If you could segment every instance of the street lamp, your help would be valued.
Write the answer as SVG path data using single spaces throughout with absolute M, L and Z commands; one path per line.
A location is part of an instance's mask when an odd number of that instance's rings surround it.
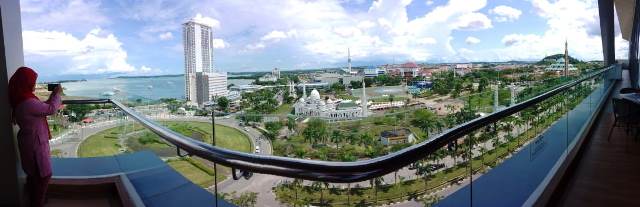
M 214 190 L 215 206 L 217 207 L 218 205 L 218 199 L 217 180 L 217 165 L 214 161 Z M 212 125 L 212 146 L 214 146 L 216 145 L 215 136 L 215 110 L 213 106 L 212 107 L 211 111 Z

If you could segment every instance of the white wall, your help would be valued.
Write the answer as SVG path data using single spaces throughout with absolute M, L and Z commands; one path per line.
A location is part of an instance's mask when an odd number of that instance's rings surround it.
M 24 66 L 23 48 L 21 20 L 19 0 L 1 0 L 0 5 L 2 8 L 3 29 L 5 48 L 7 58 L 6 61 L 7 61 L 8 77 L 10 77 L 19 67 Z
M 2 189 L 0 195 L 0 206 L 19 206 L 22 202 L 22 185 L 24 182 L 24 177 L 19 162 L 17 151 L 17 146 L 10 115 L 11 109 L 8 100 L 8 80 L 18 67 L 24 65 L 22 42 L 22 35 L 20 9 L 19 0 L 0 0 L 2 31 L 4 39 L 4 51 L 0 51 L 0 164 L 0 185 Z

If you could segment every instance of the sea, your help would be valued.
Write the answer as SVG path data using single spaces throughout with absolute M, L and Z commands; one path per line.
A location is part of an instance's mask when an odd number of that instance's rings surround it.
M 185 81 L 184 76 L 161 76 L 157 77 L 136 77 L 95 79 L 75 82 L 66 82 L 62 83 L 65 95 L 90 98 L 109 98 L 121 100 L 134 100 L 138 99 L 147 100 L 157 100 L 163 98 L 169 98 L 184 99 L 185 95 Z M 251 84 L 254 80 L 250 79 L 228 79 L 228 84 L 241 85 Z

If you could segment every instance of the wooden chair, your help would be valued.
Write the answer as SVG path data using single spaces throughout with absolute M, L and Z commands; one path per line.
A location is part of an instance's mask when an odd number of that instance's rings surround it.
M 640 93 L 640 89 L 634 88 L 621 88 L 619 92 L 621 94 L 637 93 Z

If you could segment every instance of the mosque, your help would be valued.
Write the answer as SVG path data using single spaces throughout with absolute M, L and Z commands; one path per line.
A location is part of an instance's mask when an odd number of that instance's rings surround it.
M 331 121 L 348 120 L 359 118 L 367 116 L 367 98 L 364 88 L 359 107 L 356 103 L 329 99 L 323 100 L 320 96 L 319 92 L 315 89 L 311 91 L 309 96 L 306 95 L 306 85 L 303 83 L 303 94 L 294 105 L 295 113 L 296 117 L 315 117 Z M 363 89 L 364 87 L 364 80 L 363 82 Z
M 557 59 L 554 63 L 548 66 L 548 67 L 544 69 L 548 71 L 563 72 L 565 76 L 566 75 L 569 74 L 569 71 L 575 71 L 578 69 L 573 64 L 569 63 L 568 48 L 568 44 L 565 40 L 565 50 L 564 57 L 561 57 Z

